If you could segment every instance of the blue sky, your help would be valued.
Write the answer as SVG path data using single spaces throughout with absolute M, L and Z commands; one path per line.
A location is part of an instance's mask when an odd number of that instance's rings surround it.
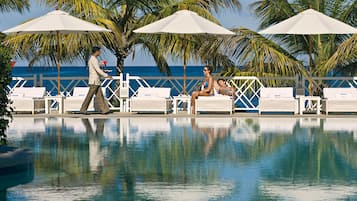
M 225 10 L 221 10 L 217 17 L 223 26 L 227 28 L 240 27 L 244 27 L 256 30 L 258 26 L 258 21 L 256 17 L 252 13 L 249 7 L 249 3 L 253 0 L 240 0 L 243 5 L 243 9 L 239 12 L 230 10 L 230 9 Z M 12 12 L 0 14 L 0 30 L 4 30 L 11 27 L 15 26 L 30 18 L 34 18 L 42 15 L 52 10 L 51 9 L 37 3 L 39 1 L 31 0 L 31 6 L 30 10 L 20 14 L 16 12 Z M 134 61 L 131 56 L 126 60 L 125 65 L 128 66 L 140 66 L 155 65 L 155 63 L 147 52 L 137 51 Z M 115 65 L 115 59 L 111 54 L 107 54 L 103 57 L 109 61 L 109 65 Z M 27 61 L 17 61 L 17 66 L 27 65 Z M 169 62 L 170 65 L 176 65 L 177 63 L 173 62 Z M 79 63 L 75 65 L 83 65 Z

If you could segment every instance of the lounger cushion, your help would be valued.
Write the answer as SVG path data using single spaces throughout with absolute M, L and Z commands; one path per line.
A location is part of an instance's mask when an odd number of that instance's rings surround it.
M 260 92 L 260 97 L 266 99 L 289 98 L 293 98 L 293 88 L 289 87 L 280 87 L 278 88 L 262 88 Z
M 170 88 L 156 88 L 140 87 L 138 90 L 137 98 L 138 97 L 148 97 L 165 98 L 170 98 L 170 94 L 171 90 Z
M 294 98 L 293 89 L 292 87 L 280 87 L 278 88 L 262 88 L 260 92 L 260 96 L 258 110 L 259 108 L 259 113 L 264 112 L 292 112 L 297 113 L 298 111 L 298 101 Z
M 43 98 L 46 93 L 46 88 L 44 87 L 16 87 L 18 88 L 14 88 L 14 89 L 10 95 L 10 97 L 19 97 L 36 98 Z
M 324 97 L 325 99 L 334 100 L 357 100 L 357 89 L 355 88 L 324 88 L 323 91 Z

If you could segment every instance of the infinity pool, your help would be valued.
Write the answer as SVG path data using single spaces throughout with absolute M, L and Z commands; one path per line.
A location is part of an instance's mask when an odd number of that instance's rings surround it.
M 13 147 L 28 148 L 33 156 L 33 167 L 29 167 L 30 172 L 24 175 L 10 176 L 0 169 L 0 187 L 8 189 L 0 189 L 0 200 L 88 200 L 158 200 L 162 201 L 177 200 L 187 201 L 224 200 L 244 201 L 257 200 L 299 200 L 303 201 L 338 200 L 357 200 L 357 119 L 330 118 L 326 119 L 312 118 L 299 119 L 295 118 L 212 118 L 208 117 L 188 118 L 167 118 L 153 117 L 109 119 L 99 118 L 24 118 L 16 117 L 8 130 L 9 145 Z

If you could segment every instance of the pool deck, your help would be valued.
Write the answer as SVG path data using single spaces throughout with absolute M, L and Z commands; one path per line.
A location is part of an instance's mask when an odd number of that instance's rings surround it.
M 159 117 L 176 118 L 180 117 L 189 118 L 203 117 L 220 118 L 252 118 L 257 117 L 284 118 L 282 117 L 289 118 L 357 118 L 357 114 L 331 114 L 327 115 L 323 114 L 319 115 L 313 114 L 295 115 L 289 114 L 264 114 L 260 115 L 257 113 L 249 113 L 241 112 L 235 113 L 231 115 L 227 114 L 209 114 L 189 115 L 185 113 L 173 114 L 148 114 L 126 113 L 115 112 L 113 113 L 105 115 L 96 113 L 86 115 L 80 114 L 58 114 L 54 113 L 50 114 L 44 114 L 42 113 L 33 115 L 31 114 L 13 114 L 14 118 L 19 117 L 23 117 L 46 118 L 51 117 L 74 118 L 110 118 L 133 117 Z

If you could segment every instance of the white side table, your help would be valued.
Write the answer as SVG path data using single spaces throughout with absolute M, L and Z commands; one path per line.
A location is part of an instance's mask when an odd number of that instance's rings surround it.
M 303 113 L 303 112 L 307 111 L 311 112 L 312 111 L 316 111 L 316 114 L 319 115 L 320 115 L 321 107 L 321 97 L 317 96 L 300 96 L 299 98 L 298 96 L 299 102 L 299 114 L 302 115 Z M 308 104 L 305 106 L 306 102 Z
M 191 114 L 191 96 L 184 95 L 180 95 L 178 96 L 174 96 L 173 99 L 173 114 L 177 114 L 178 112 L 178 107 L 179 103 L 187 103 L 187 114 Z
M 51 114 L 51 105 L 52 101 L 56 102 L 58 105 L 58 110 L 59 114 L 63 114 L 64 112 L 64 106 L 63 108 L 65 96 L 58 95 L 60 96 L 45 96 L 45 113 L 47 114 Z

